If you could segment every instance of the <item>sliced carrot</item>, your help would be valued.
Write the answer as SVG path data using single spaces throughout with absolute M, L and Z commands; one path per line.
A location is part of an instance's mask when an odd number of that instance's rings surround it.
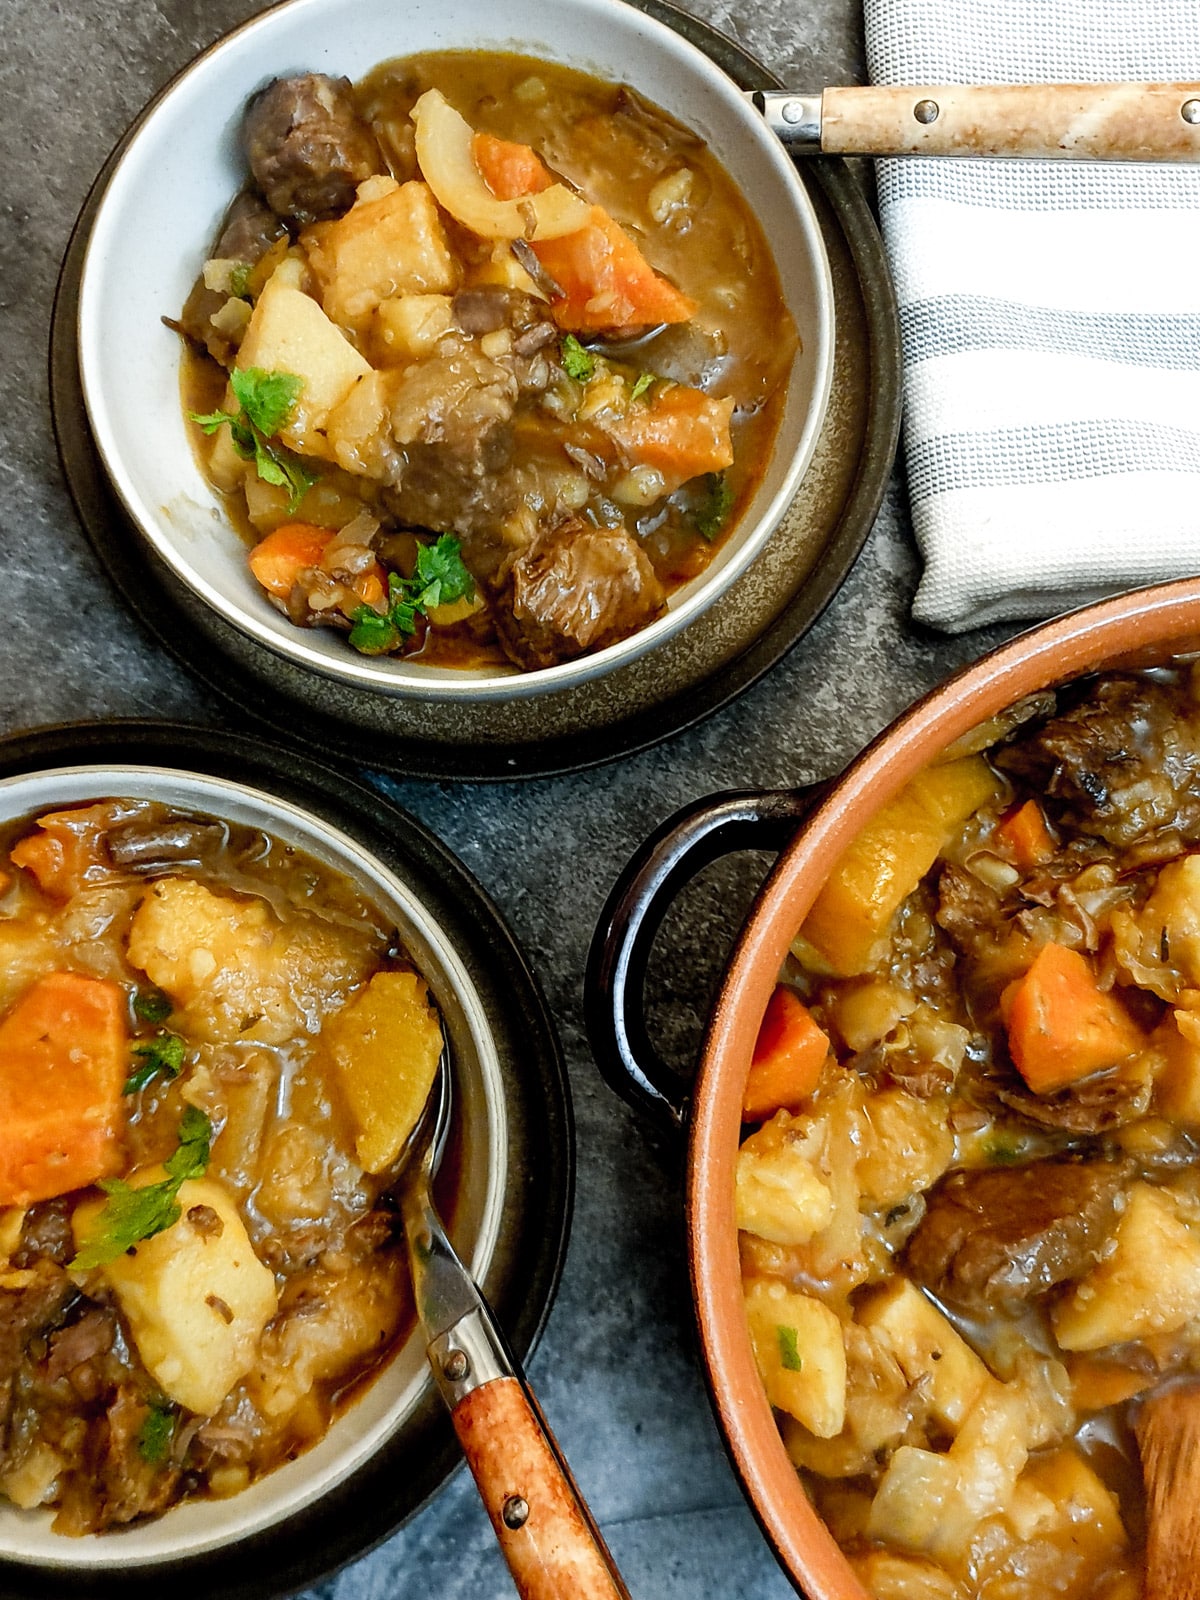
M 249 556 L 249 565 L 257 581 L 269 592 L 281 598 L 288 596 L 302 572 L 319 565 L 325 549 L 334 536 L 335 530 L 302 523 L 287 523 L 276 528 L 254 547 Z
M 121 1091 L 129 1065 L 125 997 L 118 984 L 72 972 L 53 972 L 33 982 L 0 1023 L 0 1206 L 32 1204 L 89 1184 L 118 1170 L 121 1164 Z
M 1055 851 L 1055 844 L 1041 808 L 1035 800 L 1030 799 L 1000 820 L 996 833 L 1012 852 L 1016 865 L 1028 873 L 1051 858 Z
M 68 899 L 81 888 L 89 873 L 107 865 L 103 844 L 103 833 L 109 822 L 109 808 L 104 804 L 47 814 L 38 819 L 37 828 L 14 846 L 10 852 L 11 863 L 33 874 L 43 892 L 57 898 Z
M 652 269 L 634 240 L 602 207 L 593 204 L 584 228 L 558 238 L 536 242 L 531 246 L 543 266 L 563 291 L 563 297 L 550 308 L 557 324 L 566 331 L 581 333 L 686 321 L 696 313 L 697 303 Z M 533 150 L 484 134 L 476 134 L 472 149 L 482 177 L 498 199 L 512 199 L 542 191 L 554 180 Z
M 607 430 L 630 465 L 645 465 L 661 471 L 670 490 L 700 474 L 718 472 L 731 465 L 734 458 L 730 432 L 733 398 L 718 398 L 682 385 L 658 385 L 648 404 L 635 403 Z
M 1143 1034 L 1115 996 L 1100 989 L 1089 961 L 1079 951 L 1049 943 L 1041 948 L 1029 970 L 1006 993 L 1005 1006 L 1009 1046 L 1017 1070 L 1036 1093 L 1051 1093 L 1125 1060 L 1144 1044 Z
M 584 229 L 533 245 L 543 266 L 563 291 L 564 298 L 553 303 L 551 310 L 557 324 L 566 331 L 592 332 L 688 321 L 698 309 L 698 303 L 653 270 L 631 237 L 600 206 L 592 206 Z
M 761 1024 L 746 1085 L 743 1104 L 743 1121 L 763 1122 L 781 1108 L 796 1110 L 814 1090 L 830 1048 L 829 1038 L 793 989 L 781 983 L 773 991 Z
M 532 147 L 503 139 L 484 131 L 474 133 L 472 148 L 477 167 L 495 196 L 505 200 L 542 192 L 555 181 Z

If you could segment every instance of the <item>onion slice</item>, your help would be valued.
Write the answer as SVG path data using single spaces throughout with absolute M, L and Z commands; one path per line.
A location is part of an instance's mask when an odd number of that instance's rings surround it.
M 546 240 L 576 232 L 586 224 L 590 208 L 586 202 L 559 183 L 536 194 L 511 200 L 496 199 L 477 168 L 472 149 L 473 129 L 436 88 L 423 93 L 410 112 L 416 128 L 415 144 L 420 171 L 440 205 L 454 218 L 482 238 Z

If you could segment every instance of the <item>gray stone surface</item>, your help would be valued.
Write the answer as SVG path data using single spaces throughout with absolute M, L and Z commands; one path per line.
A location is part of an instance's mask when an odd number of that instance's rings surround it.
M 508 786 L 386 785 L 458 852 L 498 902 L 541 975 L 566 1047 L 578 1121 L 579 1176 L 574 1234 L 559 1297 L 530 1374 L 634 1595 L 646 1600 L 780 1600 L 791 1591 L 762 1540 L 728 1467 L 694 1359 L 677 1175 L 598 1078 L 581 1029 L 581 974 L 593 924 L 613 879 L 643 836 L 682 803 L 723 787 L 791 785 L 832 773 L 912 698 L 993 642 L 997 634 L 938 641 L 906 622 L 917 572 L 902 484 L 895 480 L 858 567 L 823 619 L 766 680 L 699 727 L 639 756 L 578 776 Z M 0 100 L 5 158 L 0 176 L 0 333 L 4 447 L 0 455 L 0 733 L 74 718 L 150 714 L 214 721 L 218 709 L 122 613 L 75 521 L 58 466 L 47 397 L 46 346 L 55 276 L 75 216 L 106 153 L 146 99 L 202 46 L 258 8 L 246 0 L 0 0 Z M 438 1500 L 386 1545 L 311 1592 L 322 1600 L 505 1599 L 513 1593 L 468 1478 L 460 1473 Z M 741 858 L 707 874 L 667 930 L 654 988 L 654 1020 L 667 1055 L 683 1063 L 692 1055 L 721 958 L 764 863 Z M 861 19 L 854 0 L 816 0 L 802 8 L 777 0 L 690 0 L 690 9 L 721 27 L 799 88 L 861 78 Z

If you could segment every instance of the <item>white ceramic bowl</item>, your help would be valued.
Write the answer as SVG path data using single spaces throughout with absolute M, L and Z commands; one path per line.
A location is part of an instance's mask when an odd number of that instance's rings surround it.
M 441 700 L 463 696 L 502 699 L 570 688 L 635 659 L 701 616 L 746 570 L 783 516 L 812 457 L 828 403 L 834 351 L 832 286 L 822 235 L 806 191 L 781 146 L 730 79 L 673 29 L 618 0 L 410 0 L 287 0 L 232 32 L 188 67 L 150 108 L 115 167 L 97 210 L 85 257 L 79 299 L 79 363 L 86 407 L 95 440 L 112 482 L 146 545 L 187 587 L 245 634 L 292 661 L 343 683 L 393 694 Z M 248 572 L 245 549 L 197 465 L 181 411 L 178 338 L 160 320 L 178 316 L 229 201 L 246 180 L 238 133 L 247 97 L 273 77 L 307 69 L 358 78 L 389 57 L 450 48 L 515 51 L 570 65 L 617 82 L 632 76 L 637 90 L 704 136 L 755 209 L 775 256 L 785 301 L 803 335 L 771 460 L 744 515 L 707 570 L 675 592 L 665 614 L 641 632 L 590 656 L 537 671 L 439 669 L 397 659 L 359 657 L 333 631 L 297 629 L 269 604 Z
M 145 797 L 261 829 L 343 874 L 395 924 L 404 947 L 427 981 L 444 1020 L 453 1055 L 456 1114 L 462 1141 L 453 1228 L 456 1246 L 480 1283 L 511 1248 L 511 1186 L 524 1180 L 510 1171 L 513 1130 L 491 1004 L 455 940 L 410 885 L 350 833 L 303 805 L 225 777 L 156 765 L 67 765 L 0 779 L 0 823 L 107 796 Z M 169 1562 L 176 1594 L 225 1592 L 207 1588 L 196 1572 L 234 1546 L 274 1538 L 302 1546 L 310 1509 L 349 1480 L 399 1436 L 442 1424 L 443 1408 L 430 1377 L 421 1332 L 415 1329 L 377 1377 L 363 1388 L 314 1448 L 228 1499 L 185 1501 L 158 1518 L 96 1537 L 69 1538 L 53 1533 L 49 1511 L 23 1511 L 0 1499 L 0 1593 L 140 1594 L 167 1580 L 162 1566 Z M 384 1491 L 387 1504 L 404 1505 L 404 1437 L 397 1442 L 401 1461 Z M 321 1575 L 322 1551 L 304 1556 L 310 1574 Z M 258 1581 L 237 1593 L 264 1592 Z M 420 1465 L 408 1458 L 410 1475 Z

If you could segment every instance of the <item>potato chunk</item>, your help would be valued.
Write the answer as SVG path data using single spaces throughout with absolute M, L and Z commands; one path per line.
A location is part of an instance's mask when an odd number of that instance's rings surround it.
M 293 374 L 304 383 L 290 422 L 279 434 L 285 445 L 304 454 L 329 458 L 323 431 L 328 414 L 345 396 L 357 379 L 371 371 L 369 364 L 312 298 L 276 273 L 266 285 L 256 305 L 238 354 L 238 368 L 254 367 Z
M 863 973 L 874 965 L 896 911 L 969 817 L 1000 792 L 1000 783 L 982 757 L 970 756 L 923 770 L 871 821 L 848 847 L 815 900 L 794 947 L 800 959 L 815 958 L 815 964 L 843 977 Z
M 265 902 L 218 895 L 193 879 L 171 878 L 156 881 L 146 891 L 130 926 L 128 957 L 178 1004 L 181 1029 L 213 1044 L 236 1041 L 277 1044 L 305 1034 L 317 1034 L 324 1016 L 342 1004 L 373 962 L 366 941 L 307 916 L 282 925 Z
M 820 1134 L 782 1112 L 746 1140 L 738 1153 L 735 1177 L 735 1202 L 738 1228 L 779 1244 L 805 1244 L 832 1220 L 834 1207 L 830 1190 L 813 1169 L 820 1152 Z
M 145 1240 L 100 1269 L 120 1303 L 142 1361 L 168 1397 L 199 1415 L 211 1416 L 255 1362 L 263 1330 L 278 1308 L 274 1276 L 256 1257 L 237 1209 L 224 1187 L 208 1177 L 183 1182 L 177 1195 L 183 1213 L 176 1224 Z M 91 1234 L 104 1201 L 89 1201 L 77 1207 L 72 1219 L 76 1240 L 81 1245 Z M 151 1169 L 144 1181 L 154 1181 L 158 1174 Z
M 293 1281 L 275 1320 L 263 1336 L 254 1370 L 247 1379 L 247 1389 L 256 1406 L 272 1424 L 281 1424 L 301 1411 L 315 1386 L 335 1379 L 371 1354 L 382 1355 L 401 1322 L 407 1298 L 407 1270 L 395 1255 L 370 1262 L 358 1262 L 337 1273 L 318 1268 Z
M 377 351 L 385 361 L 403 361 L 423 358 L 432 353 L 439 339 L 454 328 L 451 297 L 439 294 L 411 294 L 384 299 L 377 308 L 374 334 Z
M 1058 1342 L 1064 1350 L 1093 1350 L 1112 1344 L 1172 1332 L 1200 1314 L 1200 1234 L 1190 1228 L 1166 1191 L 1139 1182 L 1130 1191 L 1127 1208 L 1116 1229 L 1111 1250 L 1054 1310 L 1053 1319 Z
M 959 1427 L 990 1377 L 987 1368 L 939 1309 L 909 1280 L 899 1277 L 871 1298 L 859 1313 L 859 1322 L 877 1335 L 886 1337 L 907 1381 L 914 1387 L 920 1385 L 928 1400 L 932 1414 L 952 1433 Z
M 383 176 L 369 179 L 359 189 L 359 197 L 349 211 L 335 222 L 318 224 L 307 231 L 303 240 L 311 267 L 321 287 L 323 305 L 333 322 L 354 329 L 364 328 L 380 302 L 404 294 L 450 294 L 458 286 L 458 268 L 451 254 L 435 201 L 426 184 L 416 181 L 402 184 Z
M 847 1365 L 840 1320 L 832 1310 L 811 1296 L 789 1291 L 779 1282 L 756 1282 L 746 1292 L 745 1303 L 755 1357 L 771 1404 L 796 1418 L 820 1438 L 831 1438 L 841 1431 L 845 1420 Z
M 355 1149 L 365 1171 L 376 1173 L 385 1170 L 395 1159 L 418 1121 L 433 1084 L 443 1043 L 438 1015 L 431 1005 L 425 983 L 416 973 L 401 971 L 376 972 L 367 987 L 325 1025 L 321 1040 L 321 1054 L 333 1063 L 358 1130 Z
M 955 1136 L 948 1126 L 944 1102 L 921 1099 L 893 1086 L 868 1095 L 863 1109 L 870 1131 L 858 1163 L 858 1181 L 862 1192 L 864 1208 L 885 1210 L 909 1200 L 913 1195 L 928 1190 L 947 1169 L 955 1153 Z

